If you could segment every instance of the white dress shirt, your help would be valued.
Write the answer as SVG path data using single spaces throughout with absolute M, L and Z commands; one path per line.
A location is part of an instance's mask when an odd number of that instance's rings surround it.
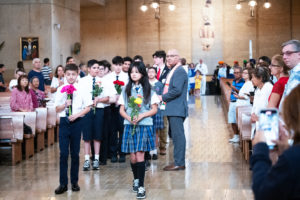
M 236 106 L 251 105 L 250 103 L 250 99 L 248 95 L 245 94 L 251 94 L 249 93 L 254 91 L 254 87 L 253 86 L 252 81 L 247 81 L 242 87 L 239 92 L 239 96 L 246 98 L 244 99 L 237 99 L 236 104 Z
M 129 78 L 128 73 L 126 73 L 122 71 L 118 74 L 117 74 L 114 72 L 111 73 L 107 76 L 111 76 L 111 80 L 114 81 L 116 81 L 117 80 L 117 76 L 118 76 L 118 80 L 120 81 L 123 81 L 125 86 L 126 86 L 129 80 Z
M 89 103 L 85 97 L 84 99 L 84 95 L 80 89 L 79 85 L 76 82 L 73 86 L 76 88 L 76 92 L 75 90 L 73 94 L 72 105 L 72 115 L 81 112 L 85 107 L 89 106 Z M 61 89 L 65 86 L 70 84 L 64 84 L 57 89 L 57 93 L 55 97 L 55 101 L 54 106 L 59 106 L 64 105 L 67 99 L 67 95 L 64 91 L 64 93 L 61 93 Z M 65 110 L 64 110 L 59 113 L 59 117 L 66 117 L 66 113 Z
M 82 78 L 81 79 L 79 85 L 80 85 L 80 89 L 82 90 L 84 94 L 84 98 L 89 102 L 89 105 L 93 105 L 92 90 L 93 92 L 93 78 L 90 74 Z M 116 91 L 113 84 L 109 81 L 108 80 L 110 79 L 105 78 L 101 78 L 97 76 L 96 78 L 95 76 L 95 84 L 99 82 L 101 82 L 101 87 L 103 88 L 101 93 L 98 97 L 100 98 L 114 96 L 116 93 Z M 97 103 L 96 107 L 99 108 L 103 108 L 107 106 L 107 104 L 101 103 Z

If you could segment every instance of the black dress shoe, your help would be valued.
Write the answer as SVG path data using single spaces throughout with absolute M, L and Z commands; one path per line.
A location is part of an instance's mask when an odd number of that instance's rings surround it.
M 111 161 L 113 163 L 114 163 L 118 162 L 118 158 L 116 156 L 112 156 Z
M 80 189 L 80 188 L 78 184 L 76 183 L 77 184 L 72 184 L 72 191 L 76 192 L 81 190 Z
M 100 161 L 100 165 L 107 165 L 107 162 L 105 161 Z
M 124 156 L 120 156 L 119 161 L 119 163 L 124 163 L 126 161 L 126 157 Z
M 68 189 L 67 185 L 59 185 L 59 187 L 55 190 L 55 194 L 61 194 L 67 191 Z

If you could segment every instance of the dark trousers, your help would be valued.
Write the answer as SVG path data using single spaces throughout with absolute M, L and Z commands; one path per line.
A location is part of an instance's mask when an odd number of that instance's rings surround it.
M 111 108 L 109 106 L 104 108 L 104 118 L 103 135 L 101 143 L 100 152 L 100 161 L 105 162 L 107 161 L 108 154 L 109 142 L 109 135 L 111 128 Z
M 111 118 L 112 116 L 111 122 L 111 126 L 112 132 L 110 136 L 110 147 L 111 155 L 113 156 L 117 156 L 119 153 L 120 157 L 126 155 L 122 152 L 121 151 L 122 140 L 124 128 L 124 120 L 121 116 L 119 112 L 120 106 L 116 107 L 115 108 L 115 104 L 112 104 L 110 108 L 111 108 Z
M 67 185 L 68 183 L 68 166 L 69 150 L 70 148 L 71 160 L 71 168 L 70 172 L 71 180 L 71 184 L 75 184 L 78 182 L 79 164 L 79 160 L 80 144 L 81 136 L 82 120 L 80 119 L 75 120 L 74 122 L 70 122 L 67 118 L 68 117 L 60 117 L 59 136 L 60 158 L 60 185 Z
M 177 166 L 185 166 L 185 158 L 186 144 L 186 140 L 184 132 L 184 128 L 183 124 L 185 119 L 184 117 L 170 116 L 168 116 L 169 124 L 172 133 L 172 137 L 174 148 L 173 154 L 174 158 L 174 164 Z

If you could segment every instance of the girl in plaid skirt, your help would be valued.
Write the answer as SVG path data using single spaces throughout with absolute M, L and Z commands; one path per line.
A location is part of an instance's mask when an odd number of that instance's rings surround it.
M 131 166 L 134 178 L 133 183 L 133 191 L 137 193 L 137 198 L 141 199 L 146 197 L 146 192 L 144 186 L 145 168 L 145 164 L 144 157 L 145 151 L 150 151 L 155 149 L 155 135 L 153 129 L 153 121 L 151 116 L 155 115 L 157 111 L 157 106 L 160 101 L 155 93 L 151 91 L 151 88 L 145 66 L 142 62 L 134 62 L 130 67 L 128 72 L 129 76 L 129 81 L 125 88 L 120 96 L 118 103 L 121 105 L 120 109 L 120 113 L 124 120 L 124 129 L 122 145 L 122 152 L 126 153 L 130 153 Z M 132 121 L 131 116 L 132 109 L 129 105 L 129 101 L 130 97 L 138 98 L 138 95 L 142 96 L 142 103 L 139 112 L 138 117 L 134 116 Z M 136 126 L 133 132 L 134 126 Z

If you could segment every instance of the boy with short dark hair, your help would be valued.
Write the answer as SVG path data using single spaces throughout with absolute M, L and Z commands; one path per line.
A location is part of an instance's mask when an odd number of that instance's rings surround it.
M 65 76 L 67 83 L 59 87 L 55 99 L 56 112 L 60 115 L 59 137 L 60 157 L 60 183 L 59 187 L 55 190 L 55 194 L 61 194 L 68 190 L 68 165 L 69 149 L 71 154 L 71 177 L 72 191 L 78 191 L 81 189 L 78 185 L 79 161 L 79 157 L 81 134 L 83 123 L 82 117 L 89 112 L 90 108 L 88 104 L 89 103 L 84 97 L 76 82 L 78 75 L 78 66 L 74 64 L 67 64 L 65 70 Z M 71 89 L 75 88 L 75 91 L 62 92 L 67 88 Z

